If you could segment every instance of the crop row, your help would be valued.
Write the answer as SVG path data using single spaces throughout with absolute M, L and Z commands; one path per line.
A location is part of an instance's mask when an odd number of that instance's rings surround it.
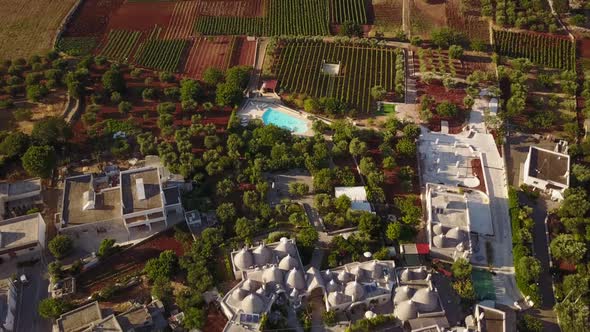
M 280 83 L 281 89 L 293 93 L 305 93 L 314 97 L 334 97 L 344 102 L 358 111 L 369 112 L 372 105 L 370 90 L 374 86 L 380 85 L 388 91 L 394 91 L 396 83 L 404 80 L 395 80 L 396 72 L 396 58 L 399 53 L 396 49 L 381 47 L 346 45 L 316 41 L 287 41 L 280 49 L 279 58 L 276 64 L 275 73 Z M 338 75 L 332 75 L 321 72 L 324 63 L 340 64 Z
M 575 68 L 575 44 L 568 39 L 537 34 L 521 33 L 502 30 L 494 30 L 494 41 L 496 52 L 503 56 L 528 58 L 533 62 L 541 66 L 571 70 Z
M 173 72 L 178 71 L 181 58 L 188 42 L 184 40 L 150 40 L 145 42 L 141 50 L 136 57 L 136 63 L 145 67 Z
M 100 54 L 109 58 L 123 61 L 127 61 L 136 45 L 142 33 L 138 31 L 120 30 L 111 30 L 108 36 L 108 40 L 106 44 L 100 52 Z
M 203 16 L 197 19 L 196 27 L 196 31 L 204 35 L 254 35 L 263 36 L 286 35 L 325 35 L 329 34 L 328 9 L 328 0 L 271 0 L 269 6 L 267 16 L 260 18 L 226 17 Z
M 365 4 L 364 0 L 332 0 L 331 12 L 332 22 L 338 23 L 342 23 L 347 21 L 351 21 L 360 24 L 367 24 L 367 17 Z
M 93 37 L 63 37 L 58 40 L 56 47 L 57 51 L 63 52 L 72 56 L 80 56 L 90 54 L 97 45 L 97 40 Z

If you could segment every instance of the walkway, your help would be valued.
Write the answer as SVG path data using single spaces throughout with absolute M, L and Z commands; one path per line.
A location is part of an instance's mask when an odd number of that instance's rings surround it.
M 533 254 L 540 262 L 543 269 L 539 278 L 539 287 L 543 303 L 540 308 L 533 310 L 532 314 L 543 321 L 544 327 L 544 331 L 560 331 L 557 320 L 556 314 L 553 308 L 555 304 L 555 299 L 553 289 L 553 282 L 551 272 L 550 258 L 548 250 L 547 233 L 546 234 L 545 220 L 547 216 L 547 211 L 554 208 L 552 201 L 546 202 L 542 197 L 533 202 L 529 198 L 522 195 L 519 200 L 529 206 L 533 207 L 532 217 L 535 223 L 533 230 Z

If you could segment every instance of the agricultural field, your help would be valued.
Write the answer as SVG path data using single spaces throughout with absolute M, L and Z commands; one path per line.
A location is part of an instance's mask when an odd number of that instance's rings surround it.
M 102 48 L 99 53 L 99 55 L 105 56 L 108 58 L 122 61 L 126 61 L 130 58 L 131 54 L 136 46 L 140 36 L 141 36 L 141 32 L 137 31 L 123 30 L 111 30 L 108 36 L 107 43 Z
M 448 75 L 455 78 L 464 79 L 475 70 L 487 72 L 493 72 L 493 68 L 490 57 L 480 56 L 472 54 L 466 54 L 460 59 L 462 60 L 449 58 L 448 51 L 439 49 L 429 48 L 419 48 L 414 54 L 414 70 L 422 75 L 430 74 L 441 77 Z
M 366 8 L 364 0 L 332 0 L 330 4 L 330 15 L 332 23 L 342 23 L 347 21 L 351 21 L 360 24 L 367 24 L 367 15 Z
M 248 17 L 210 16 L 202 16 L 197 19 L 196 27 L 196 31 L 204 35 L 262 35 L 266 36 L 277 35 L 329 35 L 329 30 L 328 1 L 306 0 L 273 0 L 269 2 L 266 16 L 253 18 Z
M 173 72 L 178 72 L 182 55 L 188 43 L 186 40 L 148 40 L 136 57 L 136 63 L 144 67 Z
M 308 41 L 282 41 L 278 48 L 278 55 L 274 62 L 275 64 L 274 72 L 279 81 L 280 88 L 286 92 L 293 93 L 304 93 L 313 97 L 334 97 L 346 103 L 357 111 L 367 113 L 373 108 L 374 102 L 370 95 L 370 91 L 373 86 L 379 85 L 389 92 L 389 98 L 393 99 L 402 95 L 393 92 L 394 90 L 403 92 L 403 68 L 399 68 L 395 65 L 403 60 L 401 50 L 389 48 L 349 44 L 344 45 L 310 40 Z M 323 73 L 323 63 L 339 64 L 341 69 L 336 73 Z M 402 74 L 398 76 L 400 69 Z
M 403 0 L 374 0 L 372 5 L 373 7 L 373 30 L 371 31 L 371 35 L 382 35 L 387 38 L 390 37 L 395 37 L 397 32 L 399 32 L 402 28 L 403 20 L 402 16 L 403 6 Z
M 7 0 L 1 2 L 2 10 L 0 10 L 0 59 L 15 59 L 21 57 L 27 58 L 32 55 L 45 53 L 53 48 L 52 43 L 57 30 L 62 20 L 76 1 L 74 0 L 62 0 L 58 1 L 46 0 Z
M 446 2 L 446 14 L 449 28 L 462 33 L 471 41 L 477 40 L 486 44 L 490 44 L 490 27 L 488 21 L 480 16 L 476 8 L 463 8 L 467 5 L 460 0 L 450 0 Z
M 446 27 L 447 23 L 446 6 L 445 2 L 437 2 L 429 3 L 424 0 L 408 0 L 409 4 L 409 11 L 411 35 L 414 36 L 419 36 L 424 39 L 428 39 L 431 31 L 437 28 Z
M 500 55 L 517 58 L 522 57 L 527 58 L 536 64 L 547 67 L 565 69 L 569 70 L 575 68 L 576 56 L 576 47 L 574 43 L 566 37 L 541 34 L 523 33 L 500 30 L 494 30 L 494 38 L 496 50 Z

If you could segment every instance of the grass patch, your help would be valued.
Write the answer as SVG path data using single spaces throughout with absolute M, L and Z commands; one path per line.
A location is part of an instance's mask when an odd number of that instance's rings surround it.
M 66 37 L 62 38 L 58 41 L 56 49 L 61 52 L 65 53 L 72 56 L 81 56 L 90 54 L 97 45 L 97 40 L 93 37 Z
M 396 107 L 395 104 L 381 104 L 380 108 L 379 109 L 376 113 L 376 115 L 386 115 L 395 114 Z

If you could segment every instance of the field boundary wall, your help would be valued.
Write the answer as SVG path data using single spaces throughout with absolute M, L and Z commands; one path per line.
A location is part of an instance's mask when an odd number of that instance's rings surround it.
M 65 17 L 62 20 L 62 21 L 59 26 L 54 37 L 52 44 L 54 48 L 57 47 L 57 44 L 63 33 L 64 33 L 67 26 L 71 19 L 81 6 L 84 2 L 86 0 L 78 0 L 72 7 Z

